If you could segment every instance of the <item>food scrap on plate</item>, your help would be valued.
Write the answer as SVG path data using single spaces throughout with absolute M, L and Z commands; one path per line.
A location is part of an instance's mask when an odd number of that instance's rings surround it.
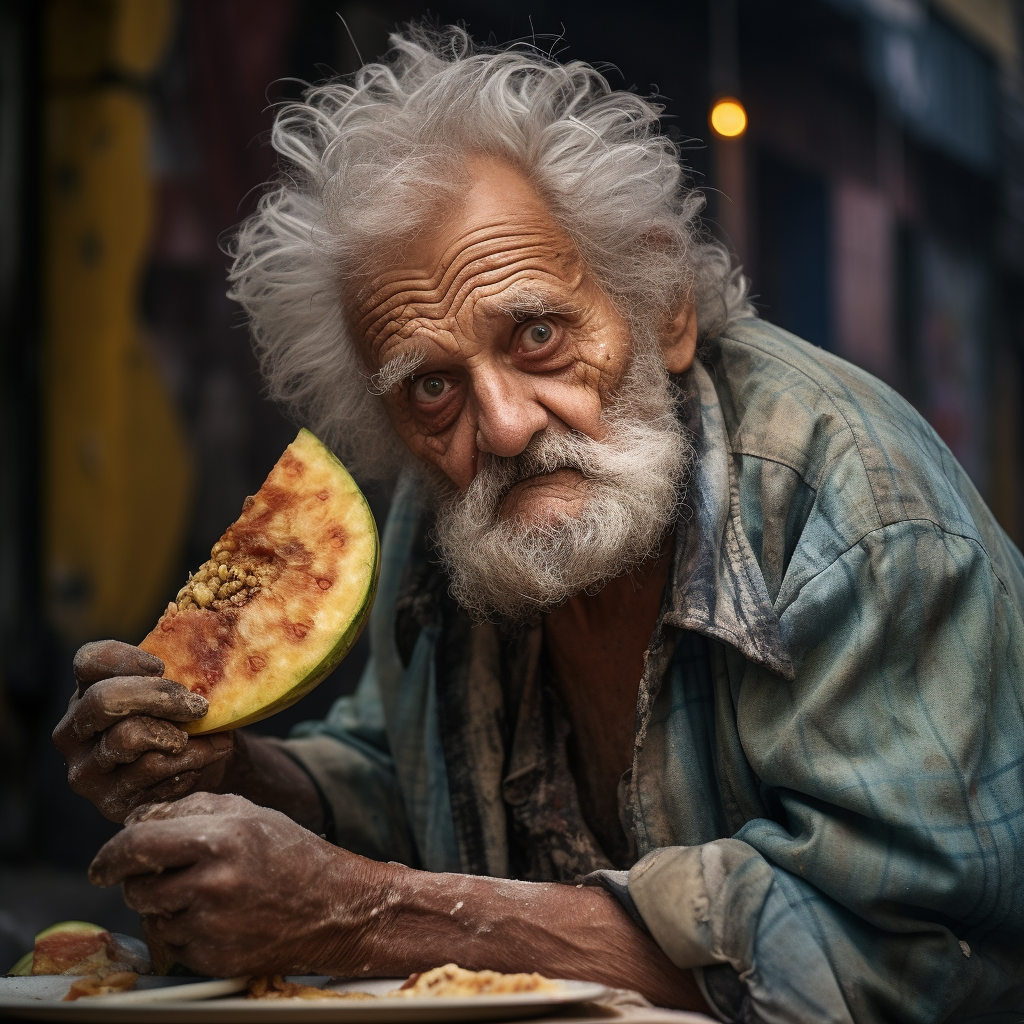
M 250 980 L 247 993 L 248 999 L 272 999 L 295 998 L 310 1000 L 329 999 L 371 999 L 376 998 L 369 993 L 359 992 L 339 992 L 330 989 L 290 982 L 280 975 L 254 977 Z
M 75 1001 L 83 997 L 114 994 L 134 989 L 139 977 L 138 973 L 127 971 L 119 971 L 102 976 L 96 975 L 85 976 L 74 982 L 68 992 L 64 997 L 63 1001 Z
M 249 981 L 247 997 L 251 999 L 274 999 L 289 998 L 312 999 L 367 999 L 397 997 L 409 998 L 432 997 L 463 997 L 557 991 L 557 985 L 537 973 L 505 974 L 489 970 L 475 971 L 463 969 L 452 962 L 425 972 L 414 973 L 398 988 L 378 997 L 366 992 L 352 991 L 339 992 L 329 988 L 321 988 L 288 981 L 281 975 L 255 977 Z
M 130 972 L 136 975 L 153 973 L 153 967 L 147 946 L 141 940 L 109 931 L 97 925 L 79 921 L 64 921 L 46 928 L 35 937 L 33 949 L 18 961 L 9 973 L 14 976 L 64 975 L 105 977 L 117 973 Z
M 393 995 L 418 997 L 423 996 L 453 997 L 553 991 L 558 987 L 553 982 L 537 973 L 506 974 L 490 970 L 474 971 L 464 969 L 453 963 L 449 963 L 426 972 L 413 974 Z

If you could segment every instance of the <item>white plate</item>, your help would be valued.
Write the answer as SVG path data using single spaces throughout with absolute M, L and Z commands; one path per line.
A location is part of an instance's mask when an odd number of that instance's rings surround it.
M 558 980 L 556 991 L 452 998 L 432 997 L 402 997 L 352 1001 L 281 999 L 256 1001 L 243 998 L 211 998 L 244 988 L 237 978 L 207 981 L 172 978 L 140 978 L 137 990 L 123 994 L 89 997 L 66 1003 L 61 1001 L 74 979 L 63 977 L 39 977 L 31 978 L 0 978 L 0 1016 L 62 1022 L 96 1022 L 102 1024 L 247 1024 L 307 1024 L 333 1022 L 340 1024 L 423 1024 L 446 1021 L 489 1021 L 529 1019 L 570 1004 L 599 1000 L 608 990 L 600 984 Z M 336 991 L 364 991 L 380 997 L 401 985 L 404 979 L 372 979 L 331 983 Z M 296 977 L 289 979 L 305 984 L 324 984 L 327 978 Z

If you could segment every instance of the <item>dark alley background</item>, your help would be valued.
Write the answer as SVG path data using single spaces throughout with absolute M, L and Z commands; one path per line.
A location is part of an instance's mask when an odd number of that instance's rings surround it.
M 78 916 L 132 932 L 138 927 L 117 896 L 88 888 L 83 869 L 115 827 L 69 790 L 49 735 L 73 688 L 70 659 L 82 641 L 108 635 L 136 642 L 263 479 L 297 429 L 265 400 L 240 311 L 224 296 L 226 262 L 217 238 L 250 211 L 276 164 L 267 139 L 274 102 L 386 52 L 388 31 L 413 17 L 464 23 L 478 39 L 527 39 L 565 59 L 581 58 L 604 68 L 613 85 L 660 96 L 668 129 L 682 139 L 693 182 L 707 191 L 709 222 L 744 262 L 761 315 L 864 367 L 895 387 L 930 419 L 1017 543 L 1024 537 L 1024 435 L 1024 85 L 1020 46 L 1024 0 L 680 0 L 666 5 L 543 0 L 534 3 L 286 0 L 0 0 L 0 969 L 23 953 L 39 926 Z M 363 641 L 334 675 L 300 704 L 255 728 L 279 736 L 353 688 L 366 654 Z M 745 135 L 726 140 L 709 129 L 709 108 L 723 94 L 740 98 L 750 118 Z M 369 492 L 379 520 L 387 510 L 386 488 Z

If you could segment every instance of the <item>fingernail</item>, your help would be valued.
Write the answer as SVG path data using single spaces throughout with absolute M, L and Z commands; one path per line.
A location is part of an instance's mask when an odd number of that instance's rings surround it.
M 215 749 L 220 750 L 231 746 L 233 742 L 231 736 L 227 733 L 214 733 L 209 738 L 211 746 Z

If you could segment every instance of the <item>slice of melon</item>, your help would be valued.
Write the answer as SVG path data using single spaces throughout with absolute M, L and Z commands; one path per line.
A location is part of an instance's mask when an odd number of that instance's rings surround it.
M 83 921 L 64 921 L 48 927 L 36 935 L 33 950 L 20 959 L 9 972 L 9 976 L 52 975 L 104 975 L 116 972 L 150 973 L 152 968 L 149 952 L 145 944 L 138 939 L 110 932 L 102 927 Z
M 379 570 L 379 543 L 375 522 L 365 498 L 340 461 L 305 428 L 283 454 L 256 496 L 246 499 L 241 516 L 213 546 L 211 558 L 191 577 L 140 646 L 165 662 L 165 676 L 208 698 L 207 716 L 183 727 L 192 734 L 203 734 L 231 729 L 263 719 L 296 702 L 327 676 L 347 654 L 363 629 L 373 602 Z

